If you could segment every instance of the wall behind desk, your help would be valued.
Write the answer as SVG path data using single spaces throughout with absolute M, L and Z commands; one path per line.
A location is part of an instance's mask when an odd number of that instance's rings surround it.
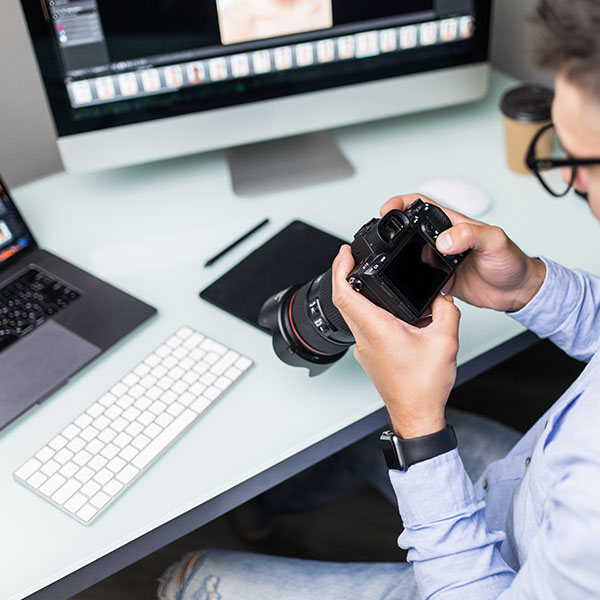
M 1 0 L 0 9 L 3 43 L 0 52 L 0 84 L 2 92 L 0 99 L 0 171 L 9 186 L 15 186 L 62 169 L 61 163 L 55 141 L 55 132 L 21 9 L 19 0 Z M 498 68 L 520 79 L 550 83 L 552 77 L 538 72 L 528 63 L 526 55 L 526 18 L 538 0 L 494 0 L 494 36 L 492 46 L 492 63 Z

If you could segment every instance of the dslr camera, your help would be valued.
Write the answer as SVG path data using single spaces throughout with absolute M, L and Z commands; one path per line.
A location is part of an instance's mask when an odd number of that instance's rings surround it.
M 435 247 L 437 236 L 452 224 L 441 208 L 418 199 L 406 211 L 392 210 L 380 219 L 372 219 L 358 230 L 351 245 L 355 266 L 347 280 L 354 290 L 402 320 L 412 324 L 420 319 L 464 259 L 467 254 L 443 255 Z M 350 330 L 339 312 L 332 303 L 332 274 L 330 269 L 311 281 L 282 290 L 268 299 L 260 311 L 259 324 L 272 333 L 274 350 L 281 360 L 289 365 L 308 367 L 310 376 L 318 375 L 340 358 L 355 341 Z

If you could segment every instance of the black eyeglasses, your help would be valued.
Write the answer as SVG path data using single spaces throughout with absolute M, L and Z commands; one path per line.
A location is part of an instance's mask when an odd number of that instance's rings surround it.
M 550 194 L 556 197 L 563 197 L 570 191 L 577 176 L 577 167 L 586 166 L 600 165 L 600 158 L 586 159 L 576 159 L 572 157 L 562 148 L 554 130 L 554 125 L 550 123 L 542 127 L 533 138 L 526 155 L 526 163 L 529 169 L 532 170 L 543 186 Z M 563 168 L 570 168 L 571 174 L 568 181 L 564 180 L 561 172 Z

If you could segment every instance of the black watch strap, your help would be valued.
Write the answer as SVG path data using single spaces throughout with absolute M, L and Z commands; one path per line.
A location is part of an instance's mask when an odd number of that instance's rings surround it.
M 457 448 L 457 439 L 453 427 L 449 425 L 441 431 L 425 436 L 408 439 L 403 439 L 390 430 L 383 432 L 380 438 L 388 469 L 405 471 L 413 464 L 427 460 Z

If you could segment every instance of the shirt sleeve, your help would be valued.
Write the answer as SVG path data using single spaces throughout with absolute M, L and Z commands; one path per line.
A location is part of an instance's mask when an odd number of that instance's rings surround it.
M 568 269 L 546 258 L 541 258 L 546 266 L 546 277 L 539 291 L 529 303 L 519 311 L 508 314 L 541 338 L 548 338 L 570 356 L 580 360 L 589 361 L 599 348 L 600 342 L 600 284 L 600 278 L 584 271 Z
M 421 597 L 449 600 L 482 600 L 498 598 L 503 591 L 509 588 L 515 577 L 515 573 L 501 557 L 500 547 L 505 537 L 504 531 L 489 531 L 484 514 L 485 503 L 476 501 L 473 486 L 465 470 L 457 450 L 411 466 L 406 472 L 390 470 L 390 478 L 395 491 L 404 525 L 404 530 L 398 540 L 399 546 L 408 550 L 407 559 L 413 566 Z
M 531 542 L 526 559 L 517 574 L 502 560 L 499 548 L 505 534 L 488 530 L 483 513 L 483 503 L 476 502 L 471 484 L 456 450 L 413 466 L 405 473 L 390 470 L 390 477 L 396 493 L 405 528 L 399 539 L 399 546 L 408 549 L 408 559 L 413 565 L 421 596 L 425 600 L 562 600 L 568 598 L 591 600 L 597 598 L 600 587 L 600 544 L 600 464 L 593 444 L 589 444 L 590 451 L 569 452 L 563 465 L 556 464 L 557 478 L 549 493 L 542 522 Z

